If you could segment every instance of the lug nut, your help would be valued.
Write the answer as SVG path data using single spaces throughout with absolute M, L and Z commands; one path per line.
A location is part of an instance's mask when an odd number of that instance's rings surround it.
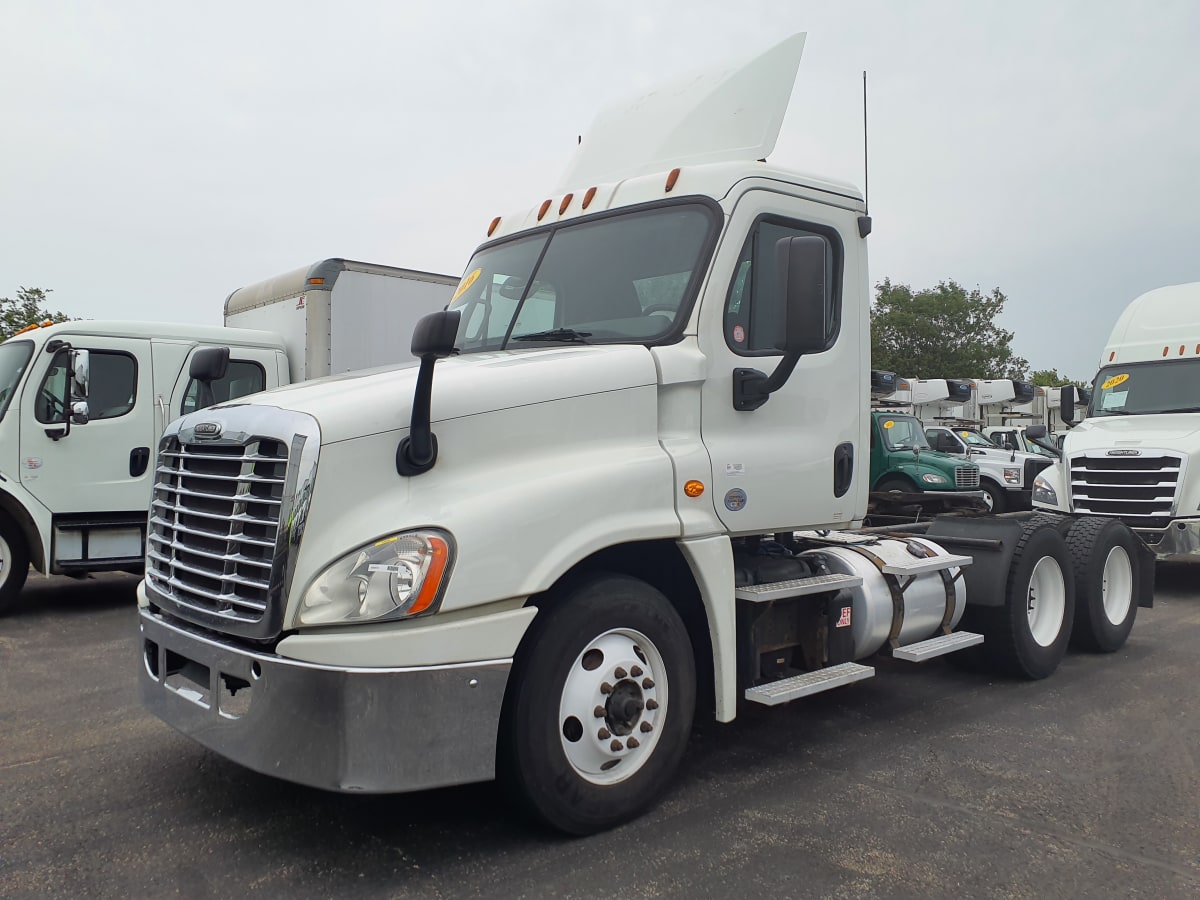
M 648 690 L 653 689 L 655 685 L 652 679 L 646 677 L 642 682 L 642 688 Z
M 632 677 L 637 678 L 643 674 L 643 670 L 639 666 L 635 665 L 631 669 L 630 674 Z
M 653 725 L 647 721 L 643 721 L 640 725 L 640 729 L 642 733 L 650 733 L 653 729 Z
M 614 752 L 618 752 L 624 749 L 624 747 L 620 740 L 614 739 L 610 745 L 610 750 Z
M 594 718 L 603 718 L 606 716 L 606 712 L 605 707 L 601 706 L 596 706 L 594 709 Z
M 636 737 L 630 737 L 627 741 L 627 746 L 631 749 L 635 749 L 639 747 L 640 743 Z
M 607 682 L 603 682 L 600 688 L 600 692 L 606 695 L 611 694 L 613 690 L 613 686 Z
M 646 699 L 645 708 L 648 710 L 656 710 L 659 705 L 656 700 L 652 699 Z
M 607 740 L 612 736 L 610 731 L 606 728 L 602 728 L 598 732 L 597 737 L 601 740 Z
M 615 669 L 614 675 L 618 679 L 622 679 L 626 678 L 628 674 L 624 668 L 619 667 Z

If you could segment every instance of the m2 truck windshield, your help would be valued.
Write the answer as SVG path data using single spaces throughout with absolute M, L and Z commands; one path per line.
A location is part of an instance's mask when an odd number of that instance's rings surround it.
M 706 204 L 691 201 L 574 221 L 483 248 L 472 259 L 450 308 L 463 311 L 455 347 L 463 353 L 535 346 L 547 343 L 652 343 L 674 336 L 688 313 L 711 254 L 718 222 L 716 212 Z
M 904 416 L 894 416 L 881 419 L 880 424 L 885 446 L 890 450 L 931 450 L 922 425 L 916 418 Z
M 1102 370 L 1096 377 L 1088 415 L 1094 417 L 1120 415 L 1141 415 L 1192 412 L 1200 411 L 1200 359 L 1191 359 L 1145 363 L 1123 366 L 1113 366 Z
M 29 341 L 18 341 L 0 344 L 0 420 L 4 416 L 17 385 L 32 354 L 33 344 Z
M 969 429 L 955 429 L 955 432 L 964 443 L 971 447 L 994 448 L 999 447 L 994 441 L 976 431 Z

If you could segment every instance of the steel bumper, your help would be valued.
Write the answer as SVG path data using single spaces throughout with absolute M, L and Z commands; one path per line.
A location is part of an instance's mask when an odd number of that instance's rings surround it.
M 1192 562 L 1200 562 L 1200 519 L 1172 521 L 1164 530 L 1135 529 L 1136 533 L 1140 536 L 1159 561 Z
M 224 643 L 184 627 L 148 609 L 139 610 L 142 637 L 141 694 L 145 707 L 171 726 L 223 756 L 256 771 L 298 783 L 335 791 L 381 793 L 409 791 L 494 778 L 498 724 L 512 659 L 407 668 L 339 668 L 305 663 Z

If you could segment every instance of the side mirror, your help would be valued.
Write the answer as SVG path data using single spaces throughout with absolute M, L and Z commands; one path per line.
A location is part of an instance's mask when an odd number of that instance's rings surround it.
M 73 350 L 71 360 L 72 382 L 72 394 L 74 399 L 87 400 L 90 381 L 90 356 L 88 350 Z
M 738 368 L 733 371 L 733 406 L 738 411 L 751 411 L 763 405 L 771 394 L 786 383 L 801 356 L 826 351 L 829 347 L 829 300 L 833 287 L 828 261 L 828 242 L 815 234 L 782 238 L 774 245 L 777 282 L 784 295 L 786 320 L 784 346 L 778 348 L 785 354 L 770 376 L 756 369 Z
M 198 409 L 214 405 L 215 398 L 211 383 L 224 377 L 228 370 L 230 351 L 229 346 L 201 348 L 194 353 L 189 365 L 189 377 L 200 385 L 197 401 Z
M 1050 452 L 1050 454 L 1058 458 L 1062 458 L 1061 450 L 1049 436 L 1045 425 L 1031 425 L 1026 428 L 1024 432 L 1026 438 L 1036 445 Z
M 71 407 L 71 419 L 73 424 L 86 424 L 89 420 L 89 403 L 85 400 L 76 400 Z
M 1045 437 L 1047 433 L 1047 429 L 1045 425 L 1031 425 L 1026 428 L 1024 433 L 1027 438 L 1034 440 Z
M 421 360 L 414 392 L 409 435 L 401 440 L 396 453 L 397 474 L 408 477 L 418 475 L 430 470 L 436 462 L 438 450 L 436 437 L 431 430 L 431 403 L 433 372 L 436 361 L 454 354 L 456 341 L 462 310 L 454 309 L 428 314 L 419 320 L 413 332 L 410 351 Z
M 1060 389 L 1060 415 L 1064 422 L 1070 425 L 1075 424 L 1075 414 L 1074 410 L 1075 402 L 1075 386 L 1067 384 Z

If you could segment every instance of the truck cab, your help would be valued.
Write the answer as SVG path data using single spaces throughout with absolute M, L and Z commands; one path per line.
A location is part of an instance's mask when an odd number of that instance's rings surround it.
M 24 584 L 30 565 L 42 573 L 75 575 L 106 570 L 141 571 L 146 553 L 147 507 L 156 470 L 158 440 L 169 421 L 209 403 L 227 401 L 287 382 L 288 368 L 282 344 L 269 333 L 175 324 L 81 321 L 25 329 L 0 346 L 0 610 L 14 600 Z M 230 353 L 224 374 L 205 385 L 190 375 L 192 361 L 204 348 L 229 347 Z
M 980 486 L 980 468 L 974 462 L 948 454 L 932 446 L 921 422 L 913 415 L 885 410 L 871 412 L 870 481 L 874 492 L 976 491 Z
M 1019 509 L 1028 509 L 1031 505 L 1031 487 L 1036 473 L 1050 464 L 1050 460 L 1043 456 L 1001 447 L 975 427 L 964 425 L 937 425 L 926 427 L 925 432 L 931 446 L 938 451 L 976 462 L 980 470 L 980 488 L 985 494 L 989 510 L 996 513 Z

